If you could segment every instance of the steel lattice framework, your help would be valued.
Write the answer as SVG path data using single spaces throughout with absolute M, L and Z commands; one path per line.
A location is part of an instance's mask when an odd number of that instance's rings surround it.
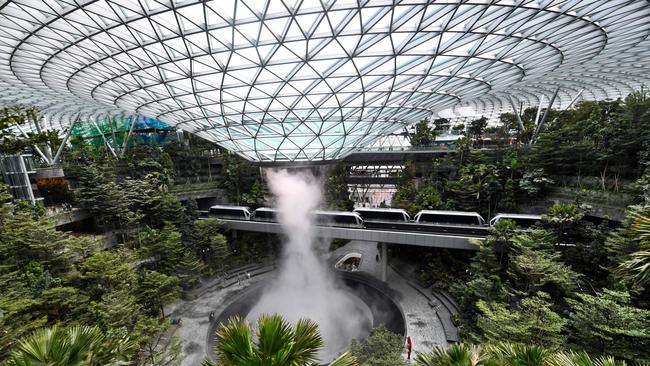
M 121 115 L 143 115 L 158 119 L 212 141 L 255 161 L 336 159 L 383 136 L 449 108 L 471 107 L 475 113 L 490 116 L 510 109 L 511 97 L 518 103 L 536 107 L 543 95 L 547 103 L 557 87 L 561 88 L 553 106 L 564 107 L 583 88 L 582 99 L 619 98 L 650 80 L 650 3 L 645 0 L 467 0 L 463 1 L 311 0 L 0 0 L 0 104 L 23 102 L 40 106 L 53 124 L 65 128 L 76 118 L 89 120 Z

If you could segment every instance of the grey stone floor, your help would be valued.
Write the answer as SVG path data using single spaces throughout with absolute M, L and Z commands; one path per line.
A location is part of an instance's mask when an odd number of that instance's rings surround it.
M 264 279 L 266 275 L 261 275 L 247 280 L 243 280 L 241 284 L 235 284 L 229 287 L 221 289 L 217 285 L 219 279 L 214 279 L 206 283 L 199 289 L 192 291 L 196 298 L 192 300 L 185 300 L 172 305 L 166 308 L 166 313 L 171 314 L 172 317 L 180 317 L 182 320 L 182 325 L 177 328 L 173 335 L 179 337 L 183 342 L 183 357 L 182 366 L 199 366 L 207 355 L 207 351 L 206 347 L 208 338 L 209 326 L 209 315 L 212 310 L 218 315 L 229 303 L 229 299 L 235 296 L 247 287 L 255 283 Z
M 182 317 L 182 325 L 176 328 L 173 335 L 179 337 L 183 342 L 183 359 L 182 366 L 199 366 L 207 354 L 206 345 L 208 337 L 209 321 L 209 313 L 214 310 L 217 315 L 228 304 L 231 299 L 247 287 L 265 279 L 273 273 L 268 273 L 222 289 L 217 286 L 218 279 L 214 279 L 205 283 L 198 289 L 192 291 L 193 299 L 181 301 L 166 308 L 166 313 L 174 317 Z M 407 334 L 412 337 L 414 354 L 430 351 L 434 345 L 447 345 L 442 326 L 434 309 L 429 306 L 427 299 L 409 284 L 405 278 L 389 267 L 387 273 L 389 286 L 400 295 L 400 304 L 406 320 Z M 379 277 L 380 271 L 379 264 L 376 260 L 378 249 L 376 243 L 358 242 L 353 241 L 331 253 L 331 263 L 347 253 L 356 252 L 363 254 L 359 270 Z
M 387 273 L 387 279 L 390 287 L 401 295 L 400 304 L 405 317 L 407 328 L 407 335 L 412 337 L 414 353 L 427 352 L 437 345 L 445 346 L 448 344 L 440 321 L 435 310 L 429 304 L 427 298 L 410 285 L 406 279 L 389 266 Z M 346 254 L 354 252 L 362 254 L 359 271 L 368 273 L 380 278 L 381 268 L 376 256 L 380 254 L 377 244 L 359 241 L 352 241 L 331 253 L 332 263 Z

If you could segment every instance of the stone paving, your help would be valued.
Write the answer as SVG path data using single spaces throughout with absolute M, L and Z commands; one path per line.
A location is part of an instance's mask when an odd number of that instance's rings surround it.
M 219 279 L 214 279 L 205 283 L 199 288 L 191 292 L 188 299 L 167 307 L 166 313 L 173 317 L 178 317 L 182 318 L 182 324 L 175 330 L 173 335 L 183 340 L 183 359 L 182 366 L 198 366 L 207 355 L 206 345 L 208 340 L 209 320 L 209 315 L 212 310 L 218 315 L 229 303 L 231 299 L 247 287 L 267 278 L 269 273 L 242 280 L 241 284 L 236 283 L 228 287 L 222 288 L 219 284 Z M 434 345 L 447 345 L 442 325 L 434 309 L 428 304 L 428 299 L 410 285 L 408 281 L 393 269 L 389 267 L 387 272 L 389 287 L 398 294 L 399 302 L 405 317 L 407 333 L 413 340 L 413 354 L 430 351 Z M 378 259 L 379 251 L 376 243 L 358 242 L 353 241 L 331 253 L 330 258 L 331 264 L 347 253 L 355 252 L 362 254 L 359 271 L 366 272 L 379 278 L 380 270 Z
M 429 300 L 409 284 L 408 280 L 398 273 L 389 265 L 387 273 L 387 279 L 390 287 L 401 295 L 400 302 L 407 326 L 407 335 L 412 337 L 414 352 L 428 352 L 436 345 L 448 345 L 440 320 L 435 311 L 429 304 Z M 361 253 L 362 257 L 359 267 L 359 271 L 368 273 L 379 278 L 381 271 L 379 257 L 381 255 L 377 244 L 359 241 L 352 241 L 334 251 L 330 256 L 332 264 L 347 253 Z
M 223 289 L 218 285 L 220 279 L 213 279 L 192 292 L 189 296 L 196 296 L 196 298 L 182 301 L 166 308 L 166 312 L 172 317 L 178 317 L 182 318 L 182 323 L 175 331 L 173 335 L 179 337 L 183 342 L 183 360 L 180 366 L 199 366 L 209 352 L 206 348 L 209 334 L 209 315 L 213 310 L 217 315 L 229 304 L 229 300 L 249 286 L 264 279 L 267 275 L 261 275 L 247 279 L 242 279 L 241 285 L 236 283 Z

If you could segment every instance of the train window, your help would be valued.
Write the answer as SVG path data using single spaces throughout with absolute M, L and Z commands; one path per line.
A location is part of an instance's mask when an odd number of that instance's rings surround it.
M 334 215 L 334 223 L 339 224 L 352 225 L 357 223 L 356 217 L 347 215 Z
M 395 221 L 409 221 L 405 216 L 404 212 L 400 211 L 376 210 L 354 210 L 362 216 L 365 221 L 380 221 L 384 220 Z
M 476 225 L 481 223 L 477 216 L 469 215 L 451 215 L 439 214 L 421 213 L 417 222 L 424 223 L 447 224 Z
M 249 214 L 245 209 L 241 208 L 214 207 L 211 207 L 209 211 L 209 215 L 214 215 L 218 217 L 236 218 L 240 218 L 249 219 Z
M 254 213 L 254 218 L 258 220 L 271 221 L 276 221 L 276 212 L 273 210 L 256 210 Z

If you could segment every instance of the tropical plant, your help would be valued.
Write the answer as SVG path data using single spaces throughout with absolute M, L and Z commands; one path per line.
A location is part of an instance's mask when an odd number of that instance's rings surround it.
M 536 345 L 529 345 L 514 343 L 500 343 L 486 347 L 490 356 L 492 364 L 503 366 L 548 366 L 552 359 L 553 354 L 543 347 Z
M 35 331 L 20 342 L 7 364 L 9 366 L 106 366 L 129 365 L 128 359 L 137 346 L 127 337 L 112 339 L 103 334 L 99 327 L 79 326 L 74 326 L 70 328 L 62 328 L 57 325 L 50 328 L 42 328 Z
M 572 352 L 561 352 L 556 354 L 551 362 L 551 366 L 626 366 L 626 361 L 617 360 L 612 357 L 606 356 L 601 356 L 593 360 L 585 351 L 577 352 L 570 351 Z
M 301 319 L 293 326 L 280 315 L 274 315 L 265 315 L 258 317 L 255 336 L 248 321 L 237 316 L 230 319 L 227 324 L 221 326 L 217 332 L 217 344 L 216 348 L 218 360 L 216 363 L 209 360 L 204 361 L 203 366 L 313 366 L 318 365 L 318 353 L 324 344 L 316 323 L 307 319 Z M 357 366 L 356 359 L 350 353 L 344 353 L 331 363 L 330 366 Z
M 385 326 L 381 325 L 374 328 L 368 338 L 364 340 L 353 340 L 350 347 L 350 351 L 356 358 L 360 366 L 396 366 L 409 365 L 403 355 L 405 348 L 404 339 L 402 335 L 391 332 Z
M 410 137 L 412 146 L 421 147 L 431 146 L 434 142 L 437 134 L 435 128 L 431 128 L 427 119 L 425 119 L 418 122 L 415 126 L 415 131 Z
M 626 360 L 649 359 L 650 355 L 650 329 L 648 325 L 650 321 L 650 311 L 635 307 L 629 292 L 604 289 L 602 294 L 598 296 L 592 296 L 584 294 L 577 294 L 577 299 L 567 299 L 570 308 L 568 328 L 569 342 L 592 354 L 605 354 Z
M 418 354 L 415 360 L 415 366 L 475 366 L 482 365 L 486 358 L 485 352 L 478 346 L 461 343 L 462 344 L 455 344 L 448 348 L 438 346 L 433 349 L 432 352 Z
M 585 214 L 576 204 L 554 204 L 549 210 L 547 214 L 543 216 L 543 221 L 555 226 L 557 229 L 558 240 L 562 240 L 567 229 L 581 220 Z
M 629 259 L 620 264 L 618 271 L 623 277 L 640 286 L 650 283 L 650 250 L 641 250 L 631 254 Z M 630 232 L 633 238 L 643 243 L 650 241 L 650 217 L 639 215 L 635 215 L 636 219 L 634 223 L 630 228 Z

